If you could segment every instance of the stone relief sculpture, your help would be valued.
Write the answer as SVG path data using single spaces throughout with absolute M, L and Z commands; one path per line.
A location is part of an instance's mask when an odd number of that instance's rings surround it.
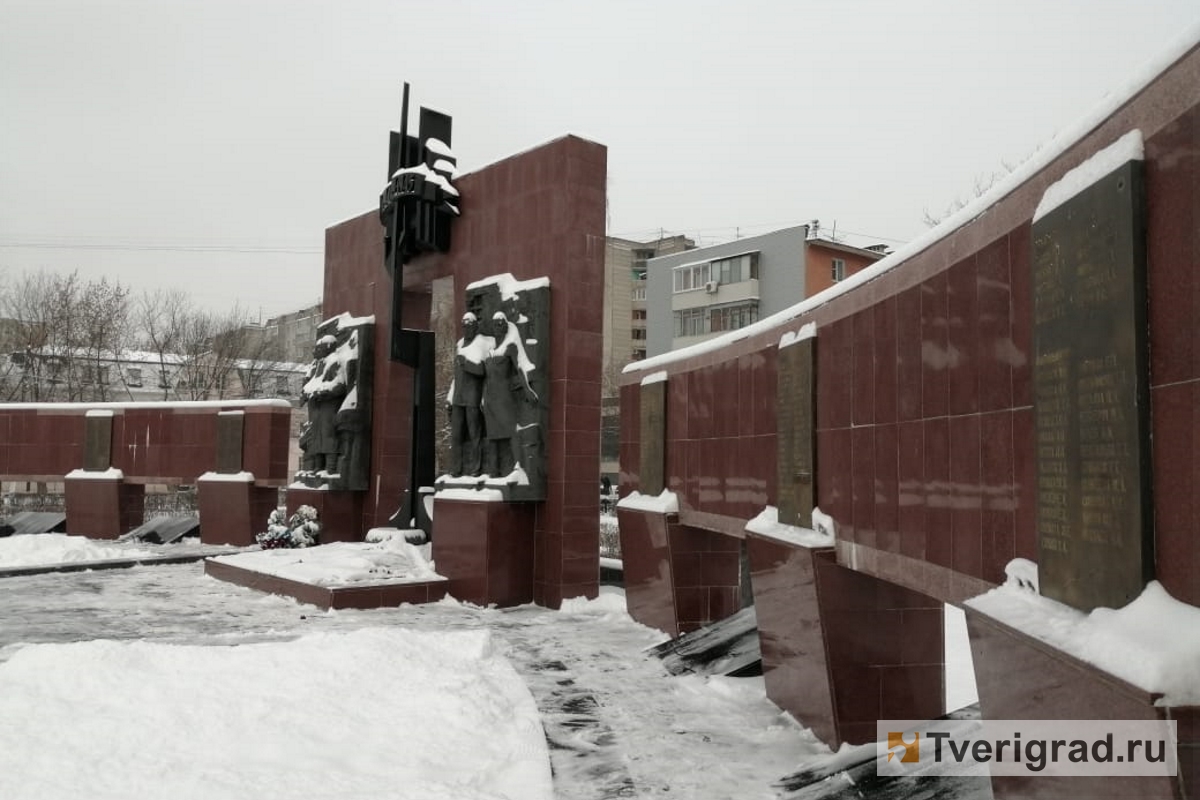
M 517 281 L 507 273 L 468 285 L 466 296 L 467 311 L 462 320 L 463 334 L 455 349 L 453 378 L 445 401 L 450 415 L 450 461 L 437 485 L 441 488 L 459 486 L 499 488 L 507 500 L 544 500 L 546 479 L 544 431 L 549 417 L 546 343 L 549 336 L 549 282 L 544 279 Z M 481 320 L 488 320 L 490 336 L 480 332 Z
M 300 434 L 301 459 L 295 480 L 308 486 L 360 490 L 368 489 L 372 370 L 373 318 L 355 318 L 343 313 L 322 323 L 318 328 L 313 361 L 309 367 L 300 398 L 307 408 L 308 420 Z

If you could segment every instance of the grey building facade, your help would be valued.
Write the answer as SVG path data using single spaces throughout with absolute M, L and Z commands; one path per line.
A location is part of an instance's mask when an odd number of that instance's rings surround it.
M 651 259 L 647 265 L 647 356 L 657 355 L 704 340 L 725 331 L 739 328 L 784 309 L 804 299 L 806 290 L 805 277 L 807 224 L 770 233 Z

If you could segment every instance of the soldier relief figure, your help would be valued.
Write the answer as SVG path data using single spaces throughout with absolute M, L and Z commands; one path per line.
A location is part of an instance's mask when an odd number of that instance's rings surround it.
M 450 415 L 451 429 L 451 462 L 449 473 L 453 476 L 480 476 L 483 471 L 483 431 L 484 419 L 482 410 L 485 370 L 483 362 L 490 355 L 495 343 L 493 337 L 478 334 L 478 321 L 474 313 L 468 312 L 462 318 L 463 336 L 457 341 L 453 379 L 447 396 L 447 409 Z
M 537 402 L 537 396 L 529 383 L 528 372 L 534 368 L 525 352 L 517 326 L 510 323 L 504 313 L 498 311 L 493 316 L 493 338 L 498 342 L 486 359 L 483 407 L 486 435 L 489 442 L 489 473 L 497 477 L 510 475 L 521 461 L 516 438 L 517 429 L 522 416 L 520 412 L 522 402 L 531 405 Z
M 371 374 L 364 366 L 362 356 L 364 332 L 369 342 L 371 320 L 351 318 L 344 314 L 326 321 L 319 328 L 312 361 L 307 372 L 300 398 L 307 408 L 308 420 L 300 434 L 301 458 L 296 480 L 311 486 L 327 485 L 337 489 L 364 489 L 367 485 L 366 467 L 369 462 L 369 417 Z
M 300 399 L 307 404 L 309 420 L 300 437 L 300 445 L 303 452 L 302 469 L 313 473 L 340 474 L 339 457 L 340 449 L 337 428 L 337 416 L 348 389 L 346 375 L 339 360 L 334 355 L 337 348 L 336 336 L 326 333 L 319 338 L 314 347 L 314 359 L 309 368 Z

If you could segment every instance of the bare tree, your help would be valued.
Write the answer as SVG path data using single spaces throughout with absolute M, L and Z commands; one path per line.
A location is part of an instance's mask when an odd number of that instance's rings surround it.
M 252 325 L 244 325 L 231 335 L 237 340 L 229 342 L 229 346 L 236 346 L 241 354 L 237 362 L 238 377 L 246 397 L 278 396 L 275 387 L 268 385 L 268 379 L 280 370 L 282 365 L 279 342 L 260 326 Z
M 245 358 L 250 339 L 246 332 L 247 316 L 240 306 L 235 306 L 226 312 L 219 314 L 198 311 L 187 314 L 179 345 L 181 360 L 181 393 L 191 400 L 222 399 L 239 395 L 238 363 Z
M 239 305 L 219 314 L 196 309 L 186 294 L 178 290 L 144 292 L 134 303 L 129 288 L 106 278 L 84 282 L 76 272 L 65 276 L 31 271 L 0 289 L 0 400 L 41 401 L 111 400 L 115 389 L 122 385 L 132 400 L 130 388 L 142 385 L 132 376 L 139 364 L 120 369 L 133 345 L 153 354 L 163 399 L 201 400 L 274 395 L 276 387 L 267 383 L 267 376 L 282 369 L 276 340 L 260 327 L 248 324 L 248 315 Z M 119 371 L 115 379 L 111 374 L 114 364 Z
M 54 366 L 51 350 L 55 336 L 55 277 L 45 272 L 31 272 L 23 275 L 12 283 L 8 291 L 0 297 L 3 315 L 9 319 L 11 328 L 9 356 L 18 374 L 10 381 L 9 400 L 37 402 L 56 399 L 58 384 L 51 381 Z
M 984 195 L 1001 180 L 1011 174 L 1021 162 L 1015 164 L 1005 161 L 1001 161 L 1002 169 L 994 171 L 987 176 L 977 175 L 974 181 L 972 196 L 965 200 L 961 197 L 957 197 L 940 215 L 931 214 L 927 208 L 923 210 L 923 222 L 929 227 L 935 227 L 943 221 L 956 213 L 976 199 Z
M 141 348 L 154 354 L 159 366 L 160 379 L 159 384 L 163 391 L 163 400 L 169 400 L 174 386 L 172 378 L 177 377 L 172 368 L 178 365 L 183 341 L 189 325 L 190 302 L 186 293 L 179 289 L 143 292 L 138 301 L 136 319 L 141 332 Z
M 121 354 L 132 341 L 130 321 L 130 291 L 118 282 L 111 283 L 104 277 L 97 281 L 89 281 L 75 297 L 72 318 L 74 322 L 73 336 L 69 343 L 70 361 L 80 375 L 80 399 L 103 401 L 111 400 L 110 375 L 112 363 L 120 363 Z

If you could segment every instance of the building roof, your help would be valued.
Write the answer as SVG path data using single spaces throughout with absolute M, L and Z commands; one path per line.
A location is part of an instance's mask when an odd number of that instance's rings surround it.
M 877 260 L 883 258 L 888 253 L 877 250 L 859 247 L 819 236 L 811 238 L 807 239 L 807 243 L 809 244 Z

